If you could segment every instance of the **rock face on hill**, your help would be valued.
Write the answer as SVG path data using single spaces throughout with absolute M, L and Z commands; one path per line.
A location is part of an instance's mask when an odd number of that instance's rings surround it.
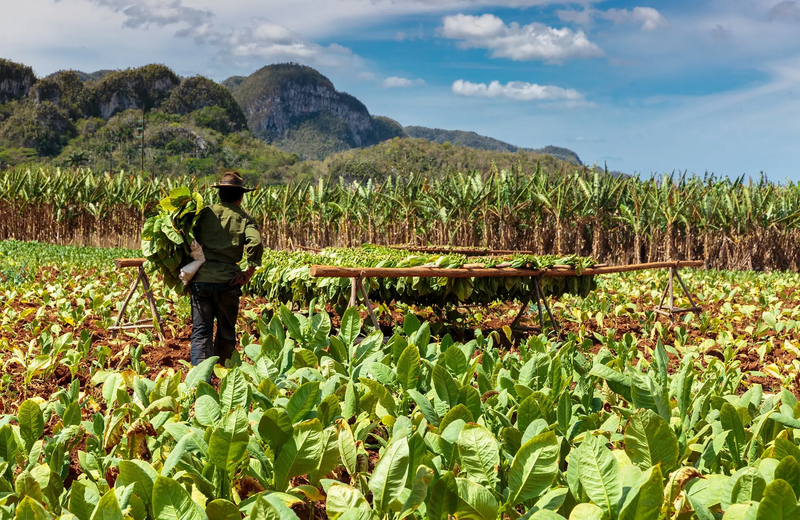
M 295 151 L 308 158 L 321 158 L 326 154 L 350 148 L 370 146 L 387 139 L 404 135 L 401 125 L 373 117 L 362 103 L 353 96 L 336 90 L 332 82 L 313 68 L 294 64 L 279 64 L 264 67 L 245 79 L 233 78 L 225 81 L 242 108 L 251 132 L 290 151 Z
M 0 59 L 0 103 L 4 103 L 10 101 L 22 98 L 27 96 L 36 80 L 33 68 L 4 59 Z
M 128 109 L 155 108 L 168 99 L 173 89 L 179 86 L 181 82 L 177 75 L 168 67 L 161 65 L 150 65 L 143 67 L 114 72 L 106 75 L 93 87 L 97 94 L 99 115 L 104 119 L 108 119 L 115 114 Z

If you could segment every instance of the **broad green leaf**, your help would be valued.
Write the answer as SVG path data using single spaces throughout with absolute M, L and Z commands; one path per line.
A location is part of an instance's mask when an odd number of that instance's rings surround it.
M 397 378 L 398 382 L 403 389 L 408 390 L 417 388 L 419 380 L 421 368 L 420 357 L 419 351 L 416 345 L 409 344 L 403 351 L 398 360 L 396 370 Z
M 77 480 L 70 486 L 70 496 L 68 504 L 68 510 L 80 520 L 90 520 L 92 514 L 99 500 L 99 496 L 93 491 L 82 481 Z
M 226 415 L 214 429 L 208 442 L 208 460 L 219 469 L 232 473 L 236 467 L 245 457 L 249 440 L 247 416 L 241 408 L 237 408 Z
M 322 425 L 316 418 L 297 424 L 294 428 L 291 440 L 287 441 L 281 449 L 274 466 L 275 490 L 282 491 L 287 489 L 289 481 L 293 477 L 306 474 L 314 470 L 323 451 L 322 436 Z
M 446 403 L 451 408 L 457 405 L 459 398 L 458 387 L 454 379 L 447 370 L 439 365 L 435 365 L 432 373 L 432 377 L 434 388 L 439 399 Z
M 658 414 L 650 410 L 638 410 L 629 420 L 625 429 L 625 451 L 633 462 L 644 471 L 660 463 L 663 471 L 668 472 L 677 465 L 679 450 L 677 438 L 667 422 Z
M 558 426 L 562 434 L 566 435 L 572 420 L 572 411 L 571 392 L 565 390 L 562 394 L 558 402 L 557 413 Z
M 800 506 L 798 506 L 797 499 L 791 486 L 785 481 L 781 479 L 776 479 L 766 487 L 759 505 L 755 520 L 794 520 L 800 518 Z
M 613 517 L 616 513 L 617 506 L 622 495 L 622 487 L 619 472 L 619 466 L 617 460 L 606 446 L 602 437 L 596 437 L 592 435 L 587 435 L 579 447 L 570 454 L 570 467 L 575 463 L 578 467 L 580 484 L 590 499 L 604 511 L 606 515 Z
M 262 494 L 258 495 L 249 516 L 248 520 L 299 520 L 299 518 L 280 498 L 273 494 Z
M 25 443 L 28 450 L 32 447 L 35 442 L 41 438 L 44 432 L 44 416 L 39 406 L 35 401 L 28 399 L 21 403 L 18 410 L 17 415 L 20 432 L 20 435 Z
M 242 515 L 238 507 L 230 501 L 223 499 L 215 499 L 207 504 L 205 512 L 209 520 L 241 520 Z
M 341 322 L 340 334 L 342 341 L 348 349 L 352 345 L 360 332 L 362 324 L 359 312 L 357 307 L 349 307 L 343 314 Z
M 431 520 L 446 520 L 455 513 L 458 507 L 459 499 L 459 492 L 455 477 L 452 471 L 448 471 L 438 479 L 433 486 L 427 502 L 427 517 Z
M 220 407 L 216 400 L 211 395 L 201 395 L 195 402 L 194 407 L 196 420 L 202 425 L 207 427 L 212 426 L 221 418 L 221 412 Z
M 373 494 L 373 509 L 380 514 L 386 513 L 392 501 L 398 497 L 404 486 L 407 474 L 409 461 L 409 449 L 407 437 L 392 441 L 386 449 L 375 467 L 369 483 L 369 488 Z
M 741 464 L 744 453 L 745 443 L 745 433 L 741 418 L 733 405 L 729 403 L 725 402 L 720 409 L 720 421 L 724 430 L 732 432 L 727 436 L 727 445 L 734 460 L 737 464 Z
M 149 504 L 152 496 L 153 485 L 158 474 L 147 462 L 140 460 L 121 460 L 119 463 L 119 473 L 117 482 L 127 487 L 133 485 L 134 492 L 147 504 Z
M 727 481 L 722 491 L 720 503 L 723 509 L 727 509 L 730 504 L 737 503 L 744 503 L 748 501 L 760 501 L 766 486 L 766 482 L 764 478 L 756 468 L 750 467 L 746 467 L 737 471 Z
M 558 471 L 559 446 L 554 432 L 549 431 L 534 437 L 524 444 L 515 455 L 509 471 L 508 484 L 509 493 L 507 501 L 508 505 L 514 506 L 520 503 L 537 497 L 552 484 Z
M 498 516 L 499 504 L 491 492 L 484 487 L 468 479 L 460 478 L 456 478 L 459 499 L 457 508 L 454 516 L 459 520 L 496 520 Z
M 434 471 L 426 466 L 422 465 L 418 467 L 408 498 L 405 501 L 397 519 L 401 520 L 410 515 L 420 507 L 424 502 L 434 477 Z
M 336 520 L 349 511 L 359 510 L 359 520 L 368 520 L 371 516 L 371 509 L 369 504 L 362 494 L 356 489 L 335 480 L 327 490 L 326 509 L 329 520 Z
M 30 472 L 24 469 L 16 478 L 14 488 L 15 492 L 20 498 L 25 497 L 30 497 L 35 501 L 39 503 L 43 502 L 43 496 L 41 486 Z
M 438 427 L 439 425 L 439 419 L 432 404 L 429 399 L 414 389 L 408 391 L 409 396 L 413 399 L 418 408 L 422 413 L 427 421 L 431 424 Z
M 158 476 L 154 481 L 152 502 L 155 520 L 207 520 L 204 513 L 200 511 L 189 494 L 179 483 L 172 479 L 167 477 Z
M 123 520 L 123 515 L 116 497 L 114 490 L 112 489 L 105 494 L 100 500 L 95 509 L 91 517 L 91 520 Z
M 292 395 L 286 406 L 286 410 L 293 424 L 297 423 L 305 419 L 308 414 L 317 407 L 321 393 L 320 388 L 320 383 L 316 381 L 309 381 L 300 386 Z
M 783 479 L 791 486 L 796 496 L 800 496 L 800 465 L 793 456 L 787 456 L 780 461 L 775 469 L 774 476 L 775 479 Z
M 734 504 L 727 510 L 723 516 L 723 520 L 755 520 L 758 508 L 758 504 Z
M 619 520 L 658 520 L 664 500 L 664 490 L 662 480 L 662 474 L 660 466 L 656 465 L 648 469 L 643 475 L 641 484 L 636 488 L 628 492 L 620 509 Z
M 338 433 L 337 441 L 341 460 L 345 468 L 352 477 L 358 472 L 357 449 L 352 431 L 348 423 L 343 420 L 337 421 Z
M 285 409 L 279 408 L 272 408 L 264 412 L 259 422 L 258 431 L 260 436 L 272 449 L 274 453 L 278 453 L 283 445 L 292 437 L 293 427 L 291 419 Z
M 51 516 L 44 508 L 41 503 L 35 500 L 30 497 L 26 496 L 19 503 L 16 508 L 14 520 L 51 520 Z
M 196 366 L 191 369 L 184 380 L 184 384 L 190 388 L 196 387 L 200 381 L 206 381 L 211 377 L 214 368 L 219 358 L 218 356 L 213 356 L 206 359 Z
M 242 373 L 237 367 L 228 372 L 221 382 L 220 391 L 220 410 L 223 415 L 227 414 L 237 406 L 246 406 L 248 401 L 250 388 Z
M 471 480 L 483 486 L 494 487 L 498 481 L 498 474 L 500 462 L 500 456 L 498 443 L 492 434 L 486 427 L 473 423 L 468 423 L 460 432 L 457 443 L 461 466 Z
M 570 512 L 569 520 L 605 520 L 607 517 L 603 509 L 594 504 L 586 503 L 580 503 Z

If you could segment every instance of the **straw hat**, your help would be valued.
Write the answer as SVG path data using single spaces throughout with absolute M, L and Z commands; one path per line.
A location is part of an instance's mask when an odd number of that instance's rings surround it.
M 244 181 L 238 172 L 226 172 L 218 183 L 211 187 L 218 188 L 237 188 L 242 190 L 245 192 L 250 192 L 255 190 L 255 188 L 249 188 L 245 187 Z

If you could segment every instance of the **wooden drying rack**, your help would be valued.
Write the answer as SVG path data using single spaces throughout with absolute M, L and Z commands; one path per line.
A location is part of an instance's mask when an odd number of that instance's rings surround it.
M 517 327 L 531 300 L 536 300 L 540 324 L 544 328 L 543 306 L 546 311 L 554 328 L 558 331 L 558 325 L 542 290 L 540 280 L 544 277 L 589 276 L 657 269 L 669 269 L 669 277 L 661 298 L 654 311 L 668 317 L 674 322 L 676 315 L 703 310 L 695 302 L 690 292 L 678 273 L 679 268 L 696 268 L 704 266 L 704 261 L 671 261 L 615 266 L 600 265 L 578 271 L 568 266 L 556 266 L 546 269 L 512 268 L 508 263 L 486 268 L 483 264 L 468 264 L 456 269 L 427 266 L 400 268 L 353 268 L 319 265 L 313 265 L 310 270 L 310 277 L 350 278 L 352 282 L 349 306 L 357 306 L 360 292 L 362 302 L 366 307 L 375 328 L 379 328 L 379 323 L 376 317 L 363 282 L 364 278 L 403 278 L 407 277 L 434 278 L 478 278 L 501 277 L 529 277 L 533 279 L 533 286 L 530 294 L 523 300 L 523 304 L 512 325 Z M 674 279 L 677 279 L 691 306 L 687 308 L 675 307 L 674 294 Z M 669 295 L 668 306 L 664 307 L 664 301 Z
M 117 269 L 136 267 L 139 272 L 131 287 L 121 308 L 117 318 L 115 324 L 109 328 L 113 337 L 119 330 L 132 330 L 142 328 L 155 328 L 161 342 L 165 339 L 163 333 L 163 320 L 157 309 L 149 278 L 145 271 L 143 266 L 146 260 L 142 258 L 134 258 L 130 259 L 115 259 L 114 264 Z M 141 282 L 144 295 L 149 303 L 152 315 L 152 319 L 143 319 L 134 323 L 126 324 L 121 324 L 125 311 L 138 287 Z

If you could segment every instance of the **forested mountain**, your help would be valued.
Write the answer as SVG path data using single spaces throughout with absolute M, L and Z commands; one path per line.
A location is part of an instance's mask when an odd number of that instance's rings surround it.
M 535 149 L 519 147 L 493 138 L 481 135 L 471 131 L 453 130 L 448 130 L 418 126 L 405 126 L 405 132 L 409 137 L 420 138 L 441 144 L 448 142 L 455 145 L 485 150 L 513 152 L 524 151 L 552 155 L 565 161 L 572 162 L 578 165 L 582 164 L 577 154 L 571 150 L 564 148 L 552 146 L 548 146 L 541 149 Z
M 412 171 L 488 171 L 494 161 L 500 169 L 523 164 L 530 169 L 543 160 L 549 169 L 560 163 L 549 155 L 580 164 L 574 152 L 559 150 L 528 151 L 475 133 L 402 126 L 390 118 L 372 115 L 357 98 L 336 90 L 330 80 L 312 68 L 295 64 L 269 65 L 248 76 L 231 77 L 220 84 L 202 76 L 182 78 L 164 65 L 150 65 L 133 69 L 95 72 L 63 71 L 38 79 L 30 67 L 0 59 L 0 168 L 29 163 L 58 166 L 88 166 L 102 170 L 144 170 L 156 175 L 186 173 L 204 176 L 232 167 L 265 182 L 281 182 L 295 178 L 315 177 L 332 173 L 354 178 L 378 177 Z

